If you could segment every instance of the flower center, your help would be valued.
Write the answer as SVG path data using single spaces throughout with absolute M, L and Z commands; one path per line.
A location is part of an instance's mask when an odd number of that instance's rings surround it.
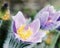
M 31 29 L 30 30 L 30 26 L 26 31 L 25 29 L 25 25 L 22 25 L 19 29 L 18 27 L 17 34 L 18 34 L 21 39 L 22 37 L 22 40 L 27 40 L 32 34 L 33 33 Z
M 52 22 L 52 20 L 50 16 L 48 19 L 48 22 Z
M 52 21 L 51 17 L 49 17 L 46 23 L 47 25 L 51 23 L 52 23 Z

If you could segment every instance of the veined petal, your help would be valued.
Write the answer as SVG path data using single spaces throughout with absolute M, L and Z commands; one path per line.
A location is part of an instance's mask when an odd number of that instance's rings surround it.
M 52 13 L 56 11 L 53 6 L 49 5 L 46 6 L 46 7 L 41 10 L 41 12 L 45 11 L 49 11 L 47 12 Z
M 56 23 L 54 20 L 53 22 L 52 22 L 48 24 L 46 24 L 44 29 L 47 30 L 51 30 L 55 29 Z
M 41 30 L 35 34 L 33 36 L 32 35 L 30 39 L 27 40 L 30 41 L 34 43 L 41 42 L 42 42 L 43 39 L 46 35 L 46 31 L 43 31 Z
M 53 15 L 51 16 L 53 21 L 57 21 L 60 16 L 60 11 L 58 11 Z
M 60 27 L 60 21 L 57 21 L 56 24 L 55 28 L 56 28 Z
M 32 30 L 34 33 L 38 32 L 38 31 L 40 27 L 40 23 L 39 19 L 35 19 L 29 26 Z
M 51 6 L 49 5 L 47 6 L 42 9 L 37 13 L 35 18 L 39 18 L 42 13 L 47 11 L 47 9 Z
M 48 5 L 45 7 L 37 13 L 35 18 L 39 18 L 42 13 L 45 12 L 49 12 L 49 14 L 55 13 L 56 11 L 53 6 L 49 5 Z
M 49 12 L 45 11 L 47 12 L 40 13 L 38 17 L 36 18 L 39 18 L 41 25 L 44 25 L 47 21 L 49 16 Z
M 13 22 L 13 31 L 16 33 L 17 32 L 14 20 Z
M 60 21 L 60 17 L 56 20 L 59 21 Z
M 36 35 L 30 36 L 32 37 L 27 40 L 30 41 L 34 43 L 37 43 L 40 38 L 40 34 L 38 33 L 34 34 Z M 40 40 L 40 42 L 41 42 L 41 41 Z
M 15 22 L 16 28 L 18 28 L 27 21 L 25 20 L 24 16 L 20 10 L 15 16 L 12 16 L 12 17 Z
M 41 16 L 40 15 L 40 19 L 41 25 L 43 25 L 47 22 L 49 15 L 49 13 L 47 12 L 43 12 Z
M 46 37 L 47 33 L 48 32 L 42 31 L 40 31 L 39 41 L 38 39 L 37 42 L 42 42 L 44 37 Z

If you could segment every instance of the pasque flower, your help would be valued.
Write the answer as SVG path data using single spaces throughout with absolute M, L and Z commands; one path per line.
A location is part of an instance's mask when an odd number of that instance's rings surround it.
M 39 18 L 40 20 L 40 24 L 41 24 L 40 28 L 42 29 L 51 30 L 56 29 L 59 25 L 60 27 L 60 21 L 58 21 L 58 19 L 60 16 L 60 11 L 56 11 L 53 6 L 49 5 L 45 7 L 37 13 L 35 18 Z
M 31 22 L 33 23 L 27 24 L 26 23 L 26 18 L 25 20 L 24 16 L 20 10 L 15 16 L 12 16 L 13 22 L 13 29 L 15 37 L 19 39 L 20 40 L 27 42 L 38 43 L 36 42 L 41 42 L 43 38 L 46 34 L 46 31 L 39 31 L 40 27 L 40 23 L 39 19 L 35 19 L 35 20 Z

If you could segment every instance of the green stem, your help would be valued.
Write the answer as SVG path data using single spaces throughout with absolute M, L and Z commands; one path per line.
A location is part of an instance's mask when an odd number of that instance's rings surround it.
M 0 48 L 4 48 L 2 47 L 4 42 L 4 41 L 6 38 L 8 33 L 8 29 L 9 29 L 11 24 L 11 20 L 7 20 L 5 21 L 4 19 L 0 28 Z
M 59 31 L 55 31 L 56 33 L 54 37 L 50 46 L 50 48 L 55 48 L 56 43 L 60 35 L 60 32 Z

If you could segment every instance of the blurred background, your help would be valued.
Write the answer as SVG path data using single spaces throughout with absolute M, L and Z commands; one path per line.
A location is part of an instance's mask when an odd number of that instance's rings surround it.
M 26 17 L 28 17 L 31 16 L 29 17 L 33 16 L 40 10 L 45 6 L 49 4 L 53 5 L 56 9 L 57 10 L 59 10 L 60 8 L 60 0 L 0 0 L 0 7 L 3 3 L 7 2 L 9 5 L 10 10 L 12 15 L 15 15 L 19 10 L 23 12 L 25 16 Z

